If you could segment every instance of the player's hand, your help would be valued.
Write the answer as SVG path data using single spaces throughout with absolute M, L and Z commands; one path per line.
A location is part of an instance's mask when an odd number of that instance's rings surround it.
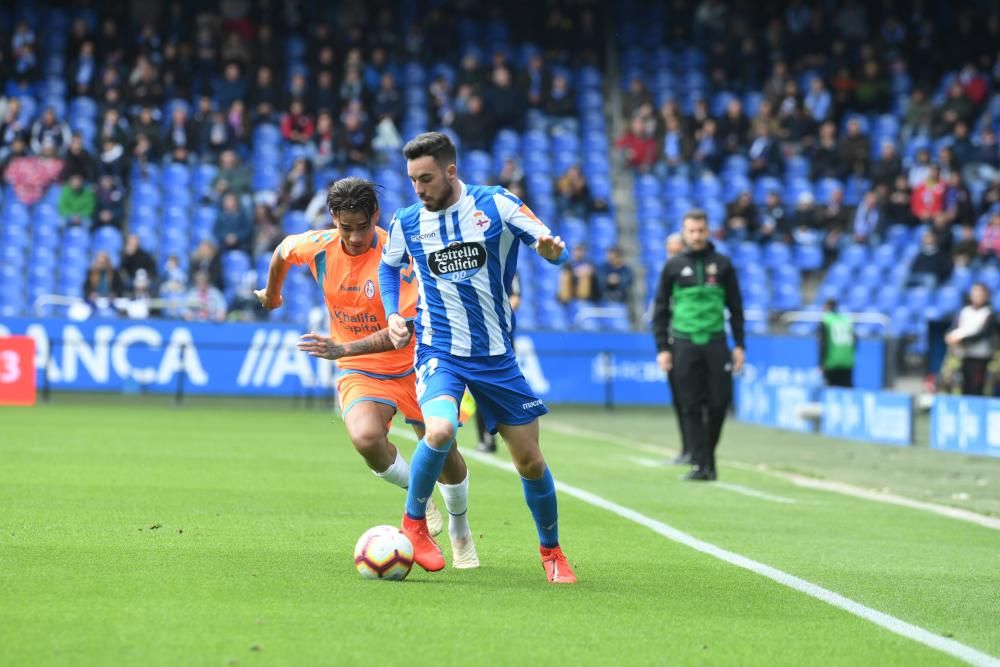
M 665 373 L 669 373 L 672 368 L 672 353 L 669 351 L 660 351 L 657 356 L 657 362 L 659 366 Z
M 962 336 L 955 331 L 952 331 L 947 334 L 944 339 L 947 345 L 952 346 L 956 345 L 962 341 Z
M 734 347 L 732 351 L 732 371 L 733 375 L 739 375 L 743 370 L 745 363 L 745 352 L 743 348 L 739 347 Z
M 395 349 L 401 349 L 409 343 L 411 335 L 411 324 L 406 321 L 400 314 L 394 313 L 388 317 L 388 327 L 390 339 Z
M 297 346 L 299 350 L 303 351 L 314 357 L 330 360 L 337 360 L 343 356 L 344 348 L 336 343 L 332 338 L 318 334 L 314 332 L 310 332 L 301 336 L 301 339 Z
M 548 260 L 553 261 L 558 260 L 566 246 L 565 242 L 558 236 L 552 237 L 548 235 L 543 235 L 538 238 L 536 248 L 539 255 Z
M 265 310 L 273 310 L 279 308 L 282 304 L 282 297 L 280 293 L 273 295 L 269 295 L 267 289 L 262 289 L 254 290 L 254 294 L 258 299 Z

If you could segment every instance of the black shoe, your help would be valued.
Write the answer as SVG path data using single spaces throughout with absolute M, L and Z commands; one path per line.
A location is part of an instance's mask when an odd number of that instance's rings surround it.
M 715 468 L 711 467 L 706 470 L 706 474 L 708 475 L 708 481 L 717 481 L 717 472 Z
M 476 447 L 476 450 L 483 453 L 496 453 L 496 446 L 495 442 L 479 442 Z
M 711 474 L 709 470 L 700 468 L 696 466 L 688 473 L 682 477 L 682 480 L 687 481 L 711 481 L 715 479 L 715 476 Z
M 690 454 L 686 453 L 682 453 L 671 460 L 671 464 L 676 465 L 689 465 L 692 463 Z

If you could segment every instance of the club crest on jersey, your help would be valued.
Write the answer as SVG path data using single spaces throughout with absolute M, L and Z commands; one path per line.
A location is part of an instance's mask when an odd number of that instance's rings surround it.
M 476 210 L 473 214 L 473 219 L 478 228 L 485 231 L 491 223 L 490 217 L 481 210 Z
M 375 295 L 375 286 L 374 281 L 370 279 L 365 282 L 364 288 L 364 293 L 367 298 L 373 299 Z
M 472 278 L 486 264 L 487 256 L 486 249 L 482 244 L 471 242 L 452 242 L 446 248 L 430 253 L 427 258 L 428 266 L 433 274 L 441 279 L 453 282 L 462 282 Z

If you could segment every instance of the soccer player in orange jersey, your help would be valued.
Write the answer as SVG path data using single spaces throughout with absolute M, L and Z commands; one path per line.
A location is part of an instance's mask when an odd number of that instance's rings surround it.
M 330 315 L 330 337 L 311 332 L 303 336 L 299 348 L 314 356 L 336 361 L 338 368 L 338 391 L 344 422 L 351 441 L 375 475 L 406 490 L 410 467 L 387 437 L 394 414 L 401 411 L 421 439 L 424 435 L 421 411 L 416 398 L 413 339 L 397 350 L 388 334 L 386 318 L 378 288 L 378 269 L 387 233 L 377 225 L 380 213 L 375 183 L 352 176 L 335 182 L 328 191 L 327 204 L 335 228 L 287 236 L 272 255 L 266 287 L 255 292 L 263 307 L 270 310 L 282 305 L 281 288 L 291 265 L 307 265 L 322 290 Z M 438 481 L 450 517 L 449 528 L 455 568 L 478 567 L 479 563 L 467 518 L 468 474 L 463 457 L 453 448 Z M 404 270 L 399 308 L 409 319 L 416 315 L 417 285 L 413 267 Z M 438 512 L 437 531 L 442 523 Z

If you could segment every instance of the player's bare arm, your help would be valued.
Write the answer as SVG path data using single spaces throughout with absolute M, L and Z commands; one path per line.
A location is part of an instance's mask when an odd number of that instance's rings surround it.
M 265 310 L 273 310 L 279 308 L 282 304 L 282 297 L 281 293 L 284 280 L 290 268 L 290 264 L 281 256 L 280 246 L 273 253 L 269 267 L 267 282 L 265 288 L 253 291 Z
M 361 339 L 344 343 L 338 343 L 330 337 L 312 332 L 303 335 L 301 340 L 298 344 L 298 348 L 311 356 L 331 360 L 336 360 L 341 358 L 366 355 L 390 351 L 397 349 L 393 344 L 389 329 L 385 328 Z M 405 344 L 408 343 L 409 333 Z

